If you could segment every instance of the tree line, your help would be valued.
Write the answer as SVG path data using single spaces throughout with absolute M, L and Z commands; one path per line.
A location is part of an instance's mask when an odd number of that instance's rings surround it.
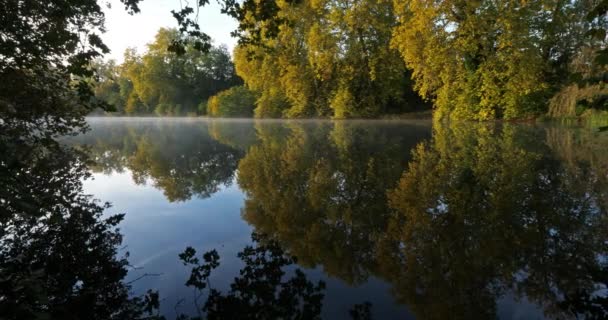
M 433 103 L 438 118 L 458 118 L 482 120 L 527 118 L 547 113 L 557 116 L 578 114 L 588 108 L 606 109 L 605 98 L 607 1 L 589 0 L 566 1 L 560 0 L 519 1 L 493 0 L 462 1 L 458 0 L 427 1 L 419 0 L 281 0 L 277 1 L 245 1 L 238 9 L 240 45 L 235 49 L 235 62 L 237 73 L 252 90 L 260 93 L 255 112 L 258 117 L 292 117 L 325 116 L 338 118 L 368 117 L 414 110 L 422 105 L 422 100 Z
M 313 117 L 362 118 L 424 110 L 433 107 L 437 118 L 485 120 L 498 119 L 525 119 L 547 114 L 551 116 L 578 116 L 589 110 L 608 110 L 605 81 L 607 68 L 606 35 L 608 2 L 604 0 L 472 1 L 448 0 L 431 2 L 419 0 L 323 0 L 234 1 L 224 0 L 222 11 L 238 20 L 238 29 L 232 33 L 240 39 L 234 53 L 234 67 L 225 49 L 211 46 L 201 52 L 193 37 L 176 30 L 161 29 L 146 53 L 140 56 L 131 51 L 125 52 L 125 62 L 117 67 L 112 63 L 97 66 L 104 80 L 97 84 L 97 95 L 117 106 L 125 114 L 155 113 L 161 115 L 208 114 L 207 100 L 216 93 L 244 82 L 244 88 L 224 93 L 212 108 L 214 116 L 241 116 L 299 118 Z M 108 81 L 104 75 L 109 69 L 118 81 Z M 176 42 L 186 44 L 180 51 L 170 50 Z

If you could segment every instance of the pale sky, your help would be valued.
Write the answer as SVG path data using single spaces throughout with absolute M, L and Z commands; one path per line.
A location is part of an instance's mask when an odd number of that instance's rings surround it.
M 127 14 L 122 3 L 118 0 L 108 0 L 111 4 L 111 9 L 103 7 L 106 17 L 105 25 L 107 32 L 101 36 L 104 42 L 112 51 L 104 59 L 114 59 L 121 63 L 125 48 L 134 47 L 141 53 L 145 50 L 146 44 L 152 41 L 159 28 L 164 27 L 177 27 L 177 23 L 169 11 L 180 9 L 180 0 L 143 0 L 140 4 L 141 13 L 131 15 Z M 234 19 L 220 13 L 220 7 L 215 0 L 211 0 L 209 5 L 201 8 L 199 14 L 199 23 L 201 30 L 211 36 L 215 45 L 226 44 L 231 53 L 236 43 L 236 39 L 230 36 L 230 32 L 236 29 L 238 23 Z M 192 4 L 198 2 L 194 0 Z

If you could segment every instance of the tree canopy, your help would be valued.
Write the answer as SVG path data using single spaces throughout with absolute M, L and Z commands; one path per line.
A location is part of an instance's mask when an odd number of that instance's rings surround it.
M 392 45 L 399 49 L 408 67 L 412 70 L 416 88 L 421 95 L 434 100 L 440 115 L 471 119 L 520 118 L 546 112 L 547 99 L 566 83 L 570 75 L 568 68 L 589 47 L 593 48 L 604 44 L 604 38 L 599 42 L 589 40 L 585 34 L 595 26 L 606 27 L 606 21 L 604 17 L 589 22 L 586 17 L 599 1 L 563 1 L 557 0 L 535 1 L 446 1 L 430 2 L 414 0 L 396 2 L 400 22 L 394 30 Z
M 422 102 L 413 92 L 408 78 L 409 74 L 397 51 L 390 47 L 391 32 L 396 19 L 391 1 L 277 1 L 251 4 L 241 9 L 242 42 L 235 50 L 235 63 L 238 75 L 242 77 L 249 88 L 260 94 L 255 111 L 257 117 L 316 117 L 320 116 L 340 118 L 357 117 L 373 117 L 385 113 L 397 113 L 416 110 L 422 106 Z M 262 10 L 273 11 L 272 16 L 254 14 Z
M 367 117 L 414 110 L 423 104 L 417 95 L 434 104 L 438 117 L 483 120 L 502 118 L 509 119 L 527 118 L 547 113 L 550 101 L 553 116 L 573 114 L 574 106 L 585 99 L 585 106 L 603 109 L 605 63 L 600 59 L 606 44 L 605 32 L 607 24 L 604 0 L 477 1 L 366 0 L 350 1 L 305 0 L 301 1 L 250 1 L 232 6 L 232 13 L 239 21 L 239 28 L 235 33 L 242 39 L 234 54 L 237 71 L 250 89 L 260 93 L 255 114 L 260 117 L 299 117 L 326 116 L 338 118 Z
M 510 119 L 528 118 L 548 113 L 553 116 L 576 116 L 588 109 L 606 110 L 606 0 L 471 1 L 369 0 L 308 0 L 244 1 L 222 0 L 222 12 L 237 19 L 239 28 L 232 33 L 240 39 L 234 55 L 237 72 L 256 96 L 254 115 L 258 117 L 322 117 L 345 118 L 371 117 L 424 109 L 432 102 L 438 117 L 484 120 L 501 118 Z M 186 115 L 204 113 L 206 100 L 212 95 L 241 83 L 233 73 L 229 52 L 222 48 L 215 48 L 197 23 L 198 10 L 209 2 L 201 1 L 172 12 L 179 29 L 161 29 L 146 53 L 126 52 L 124 64 L 91 62 L 109 51 L 99 36 L 104 30 L 102 4 L 92 0 L 82 1 L 54 0 L 42 6 L 31 2 L 4 0 L 5 13 L 0 21 L 3 34 L 0 53 L 2 77 L 11 81 L 2 81 L 2 101 L 1 111 L 6 119 L 18 117 L 36 119 L 38 126 L 64 128 L 82 126 L 81 116 L 97 107 L 108 108 L 107 101 L 126 114 Z M 139 0 L 122 0 L 129 13 L 139 13 Z M 91 83 L 96 84 L 95 92 L 100 99 L 92 99 Z

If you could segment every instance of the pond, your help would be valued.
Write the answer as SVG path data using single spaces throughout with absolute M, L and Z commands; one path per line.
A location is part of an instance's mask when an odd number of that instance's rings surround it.
M 84 192 L 113 205 L 104 214 L 125 213 L 119 232 L 124 236 L 120 254 L 129 253 L 130 270 L 125 281 L 132 285 L 132 294 L 143 294 L 149 289 L 159 290 L 161 314 L 170 319 L 181 313 L 193 315 L 209 294 L 185 285 L 191 270 L 177 256 L 190 246 L 198 255 L 216 249 L 220 263 L 207 279 L 213 287 L 227 294 L 236 277 L 244 278 L 247 254 L 238 255 L 248 246 L 259 247 L 270 243 L 293 260 L 279 264 L 285 273 L 271 290 L 286 290 L 286 295 L 322 293 L 321 316 L 325 319 L 346 319 L 370 311 L 374 319 L 454 319 L 485 318 L 516 319 L 571 318 L 577 315 L 604 315 L 608 308 L 606 298 L 608 231 L 608 134 L 585 129 L 545 125 L 501 123 L 434 124 L 430 121 L 317 121 L 89 118 L 90 132 L 67 140 L 68 144 L 89 149 L 91 178 L 84 181 Z M 304 280 L 309 289 L 284 285 L 290 278 Z M 236 289 L 236 297 L 246 295 Z

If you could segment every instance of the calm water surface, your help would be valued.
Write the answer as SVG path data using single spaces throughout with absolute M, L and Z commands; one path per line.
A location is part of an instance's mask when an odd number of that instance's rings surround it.
M 125 119 L 89 118 L 91 131 L 70 141 L 76 145 L 87 145 L 96 163 L 90 166 L 94 178 L 85 182 L 85 191 L 114 205 L 106 214 L 127 213 L 120 229 L 133 267 L 126 281 L 133 281 L 135 295 L 152 288 L 160 290 L 162 313 L 173 319 L 177 311 L 193 314 L 192 290 L 184 285 L 190 271 L 177 258 L 188 245 L 202 252 L 216 248 L 220 256 L 220 267 L 212 272 L 212 286 L 225 291 L 244 265 L 236 254 L 252 243 L 251 236 L 254 232 L 276 240 L 284 251 L 297 258 L 297 264 L 285 268 L 288 277 L 299 267 L 311 282 L 325 281 L 322 317 L 328 319 L 349 318 L 349 308 L 368 301 L 375 319 L 416 319 L 481 318 L 522 319 L 567 318 L 607 308 L 603 295 L 608 277 L 605 255 L 608 248 L 608 147 L 608 134 L 582 129 L 527 125 L 470 123 L 433 126 L 430 121 L 264 121 L 177 119 Z

